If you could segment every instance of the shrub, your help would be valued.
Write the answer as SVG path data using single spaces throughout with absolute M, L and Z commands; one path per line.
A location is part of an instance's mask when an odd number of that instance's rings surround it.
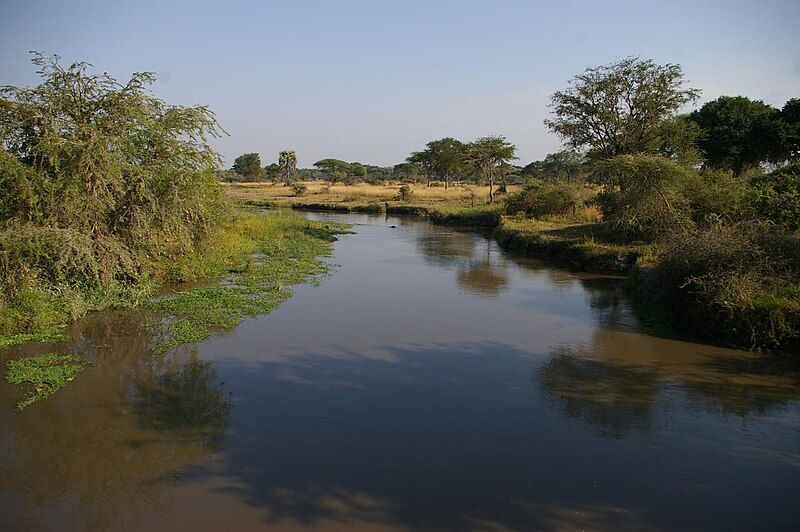
M 747 180 L 742 177 L 734 176 L 732 172 L 720 170 L 704 169 L 698 172 L 689 171 L 686 175 L 687 179 L 683 187 L 683 193 L 688 200 L 692 218 L 696 223 L 705 224 L 717 220 L 721 220 L 732 223 L 753 219 L 752 190 Z
M 525 186 L 523 190 L 509 196 L 506 200 L 506 210 L 508 214 L 514 214 L 522 212 L 535 217 L 549 215 L 563 215 L 575 210 L 582 202 L 583 188 L 580 184 L 559 180 L 550 180 L 546 181 L 534 180 Z
M 398 199 L 401 201 L 410 201 L 413 195 L 413 192 L 410 186 L 406 184 L 404 184 L 399 187 L 398 194 Z
M 293 192 L 293 196 L 303 196 L 307 194 L 308 188 L 306 184 L 302 182 L 293 182 L 290 186 Z
M 796 343 L 800 338 L 800 241 L 795 237 L 776 234 L 762 224 L 750 223 L 735 225 L 720 224 L 706 229 L 692 229 L 672 234 L 665 238 L 661 250 L 653 264 L 639 271 L 638 298 L 648 306 L 666 310 L 681 327 L 732 342 L 774 347 Z
M 794 231 L 800 230 L 800 163 L 795 163 L 759 177 L 753 180 L 754 195 L 753 204 L 759 216 L 789 230 Z
M 601 208 L 605 220 L 614 225 L 624 236 L 653 239 L 668 232 L 691 225 L 690 204 L 684 193 L 688 182 L 694 178 L 693 169 L 684 167 L 664 157 L 651 155 L 641 154 L 637 155 L 622 155 L 597 163 L 597 172 L 610 186 L 598 196 L 597 201 Z
M 0 88 L 0 139 L 5 140 L 0 155 L 0 310 L 17 304 L 21 293 L 56 293 L 65 307 L 70 305 L 67 294 L 82 293 L 75 301 L 91 301 L 93 291 L 114 292 L 118 287 L 145 282 L 157 261 L 190 253 L 218 227 L 227 210 L 216 175 L 220 157 L 208 146 L 208 137 L 220 133 L 213 115 L 206 107 L 173 107 L 152 96 L 146 88 L 155 81 L 153 75 L 142 72 L 123 85 L 106 74 L 89 74 L 87 64 L 79 63 L 63 68 L 56 59 L 36 54 L 34 60 L 44 81 L 34 88 Z

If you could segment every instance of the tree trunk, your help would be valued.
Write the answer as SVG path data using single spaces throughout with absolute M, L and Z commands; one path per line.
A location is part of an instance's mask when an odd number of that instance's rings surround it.
M 494 196 L 493 191 L 493 179 L 491 176 L 489 179 L 489 203 L 493 203 Z

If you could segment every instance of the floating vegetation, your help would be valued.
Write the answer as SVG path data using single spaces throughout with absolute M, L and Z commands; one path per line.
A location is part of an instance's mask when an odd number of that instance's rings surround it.
M 54 353 L 50 353 L 42 355 L 35 356 L 9 361 L 7 365 L 6 380 L 11 384 L 23 385 L 28 384 L 31 388 L 28 397 L 17 404 L 17 409 L 21 410 L 39 400 L 51 396 L 72 381 L 76 375 L 85 369 L 87 362 L 83 359 L 75 355 Z
M 236 236 L 230 237 L 250 253 L 239 257 L 239 264 L 232 265 L 225 283 L 199 286 L 153 301 L 150 306 L 164 313 L 163 330 L 167 338 L 155 346 L 155 353 L 160 354 L 177 345 L 199 342 L 217 332 L 233 328 L 245 318 L 267 314 L 292 294 L 288 286 L 303 283 L 311 276 L 327 273 L 329 267 L 319 258 L 329 255 L 336 235 L 347 231 L 347 225 L 314 222 L 286 213 L 274 213 L 267 215 L 240 213 L 228 233 Z

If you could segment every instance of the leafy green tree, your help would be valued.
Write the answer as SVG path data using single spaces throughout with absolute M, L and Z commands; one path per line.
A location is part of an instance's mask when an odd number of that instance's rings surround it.
M 255 153 L 248 153 L 239 156 L 235 159 L 232 167 L 233 171 L 241 176 L 248 181 L 255 181 L 263 176 L 263 171 L 261 167 L 261 160 L 259 154 Z
M 543 161 L 534 161 L 522 169 L 521 173 L 526 177 L 547 180 L 563 180 L 570 181 L 583 179 L 587 176 L 586 162 L 583 155 L 573 150 L 566 150 L 547 155 Z
M 775 171 L 756 178 L 752 183 L 755 190 L 755 206 L 760 216 L 791 231 L 800 231 L 800 162 L 782 167 Z
M 404 181 L 414 181 L 416 177 L 422 173 L 422 170 L 419 164 L 411 162 L 398 163 L 393 167 L 392 172 L 396 179 Z
M 280 168 L 278 163 L 273 163 L 268 164 L 264 168 L 264 174 L 266 179 L 273 182 L 278 180 L 280 175 Z
M 189 252 L 216 228 L 226 211 L 215 172 L 219 167 L 219 155 L 208 145 L 207 138 L 223 134 L 208 108 L 171 106 L 151 95 L 147 87 L 156 80 L 152 73 L 136 73 L 123 84 L 107 74 L 91 74 L 87 62 L 61 66 L 57 58 L 36 53 L 33 60 L 43 81 L 33 88 L 2 87 L 0 95 L 0 239 L 0 309 L 22 290 L 47 284 L 52 293 L 120 284 L 132 286 L 145 275 L 153 257 L 167 258 Z
M 693 179 L 694 169 L 688 168 L 661 156 L 645 154 L 621 155 L 598 162 L 596 171 L 607 176 L 606 180 L 620 189 L 610 188 L 597 197 L 605 220 L 612 223 L 618 231 L 626 235 L 651 239 L 691 225 L 690 208 L 689 202 L 684 193 L 687 183 Z
M 689 115 L 689 119 L 698 125 L 702 131 L 698 144 L 707 164 L 712 168 L 729 169 L 738 175 L 763 163 L 779 158 L 780 135 L 779 118 L 779 111 L 766 103 L 740 96 L 733 97 L 723 96 L 715 100 L 707 103 Z
M 800 98 L 794 98 L 786 102 L 780 113 L 780 122 L 782 141 L 782 155 L 791 162 L 800 162 Z
M 280 152 L 278 166 L 280 179 L 287 185 L 291 183 L 294 179 L 297 167 L 297 157 L 295 151 L 287 150 Z
M 352 171 L 350 164 L 342 160 L 331 158 L 327 158 L 314 163 L 315 167 L 322 171 L 329 181 L 334 181 L 345 180 Z
M 422 171 L 426 178 L 427 187 L 430 183 L 435 173 L 433 162 L 433 153 L 428 149 L 420 151 L 414 151 L 406 160 L 406 164 L 410 164 L 417 165 Z
M 465 159 L 468 164 L 477 170 L 482 177 L 487 180 L 489 187 L 489 201 L 491 204 L 494 200 L 494 178 L 498 175 L 499 167 L 511 160 L 516 159 L 515 154 L 515 146 L 509 142 L 502 136 L 488 136 L 476 140 L 466 145 L 465 154 Z
M 358 162 L 350 162 L 350 173 L 357 178 L 362 179 L 367 178 L 367 168 L 362 164 Z
M 668 119 L 682 106 L 697 99 L 700 90 L 684 87 L 683 73 L 681 67 L 675 64 L 658 65 L 652 61 L 630 57 L 613 64 L 591 68 L 572 79 L 568 88 L 557 92 L 551 97 L 554 119 L 544 121 L 548 127 L 567 141 L 568 145 L 575 149 L 587 149 L 591 158 L 608 158 L 618 155 L 653 151 L 658 144 L 659 128 L 664 120 Z
M 408 162 L 417 162 L 429 169 L 431 173 L 444 180 L 445 188 L 449 188 L 450 180 L 458 174 L 464 167 L 464 144 L 456 139 L 448 137 L 426 143 L 426 149 L 421 152 L 413 152 Z

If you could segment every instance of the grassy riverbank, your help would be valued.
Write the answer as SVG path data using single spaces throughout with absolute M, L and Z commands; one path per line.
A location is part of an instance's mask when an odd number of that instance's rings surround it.
M 164 331 L 167 337 L 154 348 L 159 354 L 175 345 L 201 341 L 217 331 L 233 328 L 244 318 L 267 314 L 292 294 L 289 286 L 302 283 L 311 276 L 325 273 L 329 267 L 320 259 L 329 255 L 336 234 L 346 231 L 346 226 L 339 224 L 322 224 L 281 212 L 264 215 L 240 213 L 232 224 L 227 241 L 235 244 L 220 246 L 222 261 L 215 259 L 211 267 L 216 274 L 228 273 L 224 283 L 197 286 L 184 290 L 175 290 L 169 295 L 151 302 L 149 306 L 165 315 Z M 197 272 L 196 261 L 207 266 L 208 259 L 196 257 L 178 267 L 188 267 L 189 272 Z
M 155 260 L 149 265 L 142 281 L 136 285 L 119 286 L 108 292 L 65 285 L 42 285 L 28 289 L 13 300 L 11 305 L 0 308 L 0 348 L 32 340 L 44 342 L 63 340 L 66 326 L 88 312 L 112 308 L 126 308 L 144 304 L 165 285 L 170 285 L 178 294 L 151 304 L 155 308 L 186 320 L 170 324 L 171 344 L 183 343 L 180 339 L 200 339 L 201 324 L 206 337 L 211 328 L 238 323 L 242 316 L 268 312 L 289 293 L 282 286 L 302 282 L 307 276 L 325 270 L 318 257 L 328 255 L 335 234 L 342 231 L 344 227 L 312 222 L 288 214 L 263 215 L 248 213 L 234 213 L 190 252 L 177 257 L 166 257 Z M 181 291 L 181 283 L 211 280 L 227 274 L 235 275 L 249 289 L 246 294 L 235 291 L 229 282 L 225 286 L 213 285 Z M 189 297 L 197 300 L 196 311 L 208 313 L 204 318 L 190 311 Z M 175 334 L 181 326 L 187 331 L 183 336 Z
M 236 201 L 252 205 L 339 212 L 367 212 L 412 215 L 429 219 L 435 224 L 491 228 L 500 246 L 514 252 L 547 256 L 584 270 L 601 273 L 631 274 L 628 284 L 644 322 L 663 333 L 681 330 L 718 341 L 743 347 L 759 346 L 795 350 L 800 336 L 800 296 L 791 274 L 797 267 L 797 238 L 792 236 L 763 238 L 757 228 L 750 230 L 722 226 L 677 233 L 672 239 L 637 238 L 604 221 L 600 209 L 588 202 L 560 215 L 535 216 L 518 213 L 512 216 L 504 214 L 504 198 L 493 204 L 475 204 L 454 186 L 448 191 L 416 185 L 405 202 L 397 197 L 399 185 L 366 185 L 327 187 L 319 183 L 309 184 L 307 196 L 294 196 L 287 186 L 260 184 L 226 185 L 226 192 Z M 588 194 L 596 194 L 596 190 L 586 189 Z

